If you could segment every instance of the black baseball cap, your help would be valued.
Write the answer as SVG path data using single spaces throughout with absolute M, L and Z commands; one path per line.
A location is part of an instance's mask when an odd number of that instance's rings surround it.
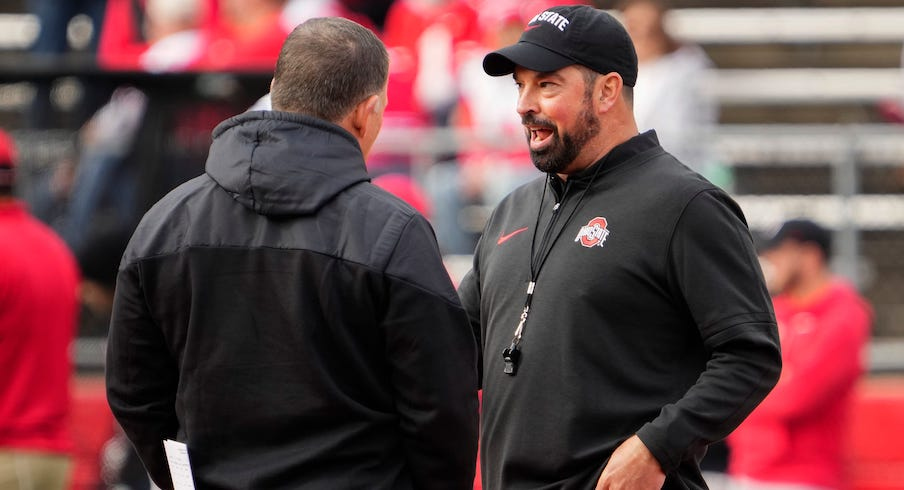
M 573 64 L 580 64 L 603 74 L 613 72 L 620 74 L 626 86 L 634 86 L 637 78 L 638 64 L 635 48 L 626 30 L 618 20 L 606 12 L 588 5 L 552 7 L 538 14 L 530 21 L 516 44 L 499 49 L 486 55 L 483 61 L 483 69 L 488 75 L 499 76 L 512 74 L 517 66 L 540 72 L 551 72 Z
M 801 243 L 812 243 L 818 245 L 826 258 L 831 257 L 832 241 L 831 232 L 813 221 L 806 219 L 794 219 L 785 222 L 781 225 L 777 232 L 767 239 L 761 247 L 761 251 L 767 251 L 777 247 L 787 240 L 792 240 Z

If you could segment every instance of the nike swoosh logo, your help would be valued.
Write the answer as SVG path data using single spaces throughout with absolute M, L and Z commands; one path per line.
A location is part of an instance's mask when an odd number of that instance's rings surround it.
M 500 236 L 497 241 L 497 245 L 500 245 L 507 241 L 511 238 L 520 233 L 525 231 L 529 228 L 528 227 L 525 227 L 518 229 L 508 234 Z

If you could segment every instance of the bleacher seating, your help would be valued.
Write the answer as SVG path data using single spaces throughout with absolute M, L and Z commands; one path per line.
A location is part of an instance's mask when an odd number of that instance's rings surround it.
M 879 108 L 880 101 L 893 100 L 904 102 L 904 71 L 901 67 L 904 38 L 904 1 L 813 0 L 809 1 L 727 1 L 718 3 L 688 0 L 674 0 L 676 8 L 667 20 L 677 37 L 701 44 L 717 65 L 708 85 L 721 103 L 721 124 L 713 139 L 722 162 L 733 170 L 733 190 L 754 230 L 766 230 L 786 218 L 806 214 L 838 230 L 839 246 L 838 269 L 856 280 L 876 308 L 875 336 L 879 339 L 904 335 L 904 304 L 899 293 L 904 284 L 904 265 L 900 258 L 904 245 L 904 126 L 886 123 Z

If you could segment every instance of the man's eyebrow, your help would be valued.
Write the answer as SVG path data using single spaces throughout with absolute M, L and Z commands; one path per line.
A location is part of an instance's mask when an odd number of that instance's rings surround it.
M 552 78 L 561 79 L 565 78 L 561 74 L 561 69 L 557 70 L 541 72 L 537 72 L 537 78 Z M 518 81 L 518 76 L 514 72 L 512 75 L 513 80 Z

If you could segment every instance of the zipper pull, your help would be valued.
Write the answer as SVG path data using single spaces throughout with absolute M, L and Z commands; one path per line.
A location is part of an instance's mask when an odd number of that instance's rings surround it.
M 553 207 L 553 212 L 559 211 L 558 210 L 560 206 L 560 204 L 558 201 Z

